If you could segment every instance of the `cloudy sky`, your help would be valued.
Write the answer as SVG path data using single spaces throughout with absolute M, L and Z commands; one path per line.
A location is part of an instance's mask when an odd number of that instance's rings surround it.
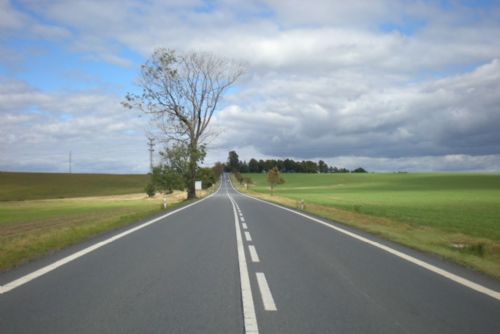
M 61 172 L 68 169 L 68 153 L 72 151 L 74 172 L 142 173 L 147 171 L 149 162 L 145 135 L 146 121 L 136 112 L 123 109 L 120 104 L 127 92 L 138 91 L 135 82 L 140 66 L 157 47 L 164 47 L 184 51 L 206 51 L 245 62 L 248 71 L 223 102 L 212 125 L 219 135 L 211 141 L 207 163 L 226 160 L 228 151 L 235 149 L 242 159 L 269 158 L 322 159 L 333 165 L 350 168 L 362 166 L 371 171 L 500 171 L 500 1 L 320 0 L 205 1 L 201 0 L 22 0 L 18 1 L 0 0 L 0 170 Z

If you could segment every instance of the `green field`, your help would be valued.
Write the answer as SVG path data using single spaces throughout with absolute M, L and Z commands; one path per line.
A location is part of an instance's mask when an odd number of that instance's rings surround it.
M 162 198 L 148 199 L 144 193 L 144 187 L 150 178 L 146 175 L 61 174 L 27 173 L 2 173 L 0 175 L 0 271 L 8 269 L 56 250 L 75 244 L 100 233 L 132 223 L 161 211 Z M 183 200 L 182 195 L 172 193 L 169 203 L 175 205 Z
M 123 175 L 101 174 L 76 174 L 54 173 L 26 173 L 0 172 L 0 201 L 25 200 L 55 198 L 64 198 L 90 196 L 99 196 L 138 193 L 143 192 L 146 184 L 149 180 L 149 175 Z
M 283 174 L 286 183 L 276 187 L 274 197 L 264 195 L 269 193 L 265 174 L 248 174 L 254 181 L 251 191 L 286 205 L 296 206 L 297 201 L 304 199 L 307 211 L 373 232 L 387 238 L 413 247 L 442 255 L 500 278 L 500 175 L 476 174 L 403 174 Z
M 18 201 L 0 202 L 0 271 L 8 269 L 52 251 L 57 250 L 82 241 L 97 234 L 135 222 L 160 211 L 160 200 L 122 198 L 118 197 L 113 198 L 99 197 L 71 199 Z

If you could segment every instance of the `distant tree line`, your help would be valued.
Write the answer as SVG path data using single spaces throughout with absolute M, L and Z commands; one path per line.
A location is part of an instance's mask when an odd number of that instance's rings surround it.
M 322 159 L 317 162 L 309 160 L 296 161 L 292 159 L 276 160 L 275 159 L 259 160 L 253 158 L 248 161 L 240 161 L 238 154 L 234 151 L 230 151 L 225 169 L 226 172 L 255 173 L 261 173 L 269 171 L 276 166 L 280 173 L 364 173 L 368 172 L 364 168 L 360 167 L 353 170 L 349 170 L 345 168 L 341 168 L 334 166 L 328 166 Z

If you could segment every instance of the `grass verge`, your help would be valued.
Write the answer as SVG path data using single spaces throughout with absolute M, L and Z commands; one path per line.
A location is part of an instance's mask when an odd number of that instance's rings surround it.
M 365 213 L 360 210 L 351 189 L 349 195 L 351 197 L 350 210 L 325 203 L 325 196 L 320 196 L 314 201 L 310 196 L 310 200 L 306 200 L 304 211 L 349 226 L 355 227 L 381 237 L 421 251 L 431 253 L 486 274 L 500 280 L 500 243 L 496 238 L 496 233 L 477 233 L 469 227 L 462 229 L 453 228 L 449 229 L 444 228 L 440 225 L 420 224 L 410 220 L 396 219 L 397 213 L 391 212 L 391 208 L 384 207 L 385 216 Z M 262 180 L 257 177 L 260 186 L 255 187 L 257 191 L 253 189 L 247 190 L 237 185 L 238 190 L 264 200 L 296 209 L 300 206 L 297 198 L 304 197 L 304 189 L 296 190 L 292 194 L 283 189 L 283 194 L 278 193 L 272 196 L 265 192 L 265 187 Z M 302 180 L 300 184 L 309 190 L 314 187 L 306 186 Z M 360 198 L 366 192 L 361 189 Z M 233 185 L 237 184 L 233 178 Z M 324 193 L 331 197 L 331 193 Z M 287 174 L 284 179 L 289 179 Z
M 88 239 L 101 233 L 129 225 L 163 211 L 162 207 L 163 197 L 148 198 L 143 194 L 127 195 L 63 199 L 0 202 L 0 271 L 5 271 L 42 256 Z M 175 193 L 168 196 L 168 210 L 180 205 L 185 199 L 185 193 Z

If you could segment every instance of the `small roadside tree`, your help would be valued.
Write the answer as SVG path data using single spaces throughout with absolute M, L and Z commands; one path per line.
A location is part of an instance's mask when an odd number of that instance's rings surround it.
M 207 53 L 193 52 L 179 54 L 172 50 L 160 48 L 156 50 L 148 61 L 142 65 L 139 85 L 142 90 L 141 94 L 128 93 L 123 104 L 126 108 L 139 110 L 151 117 L 155 128 L 159 131 L 158 135 L 164 141 L 184 144 L 187 148 L 188 164 L 186 189 L 190 199 L 196 197 L 195 182 L 199 162 L 203 154 L 203 145 L 206 141 L 208 127 L 220 99 L 227 90 L 243 73 L 242 65 Z
M 272 168 L 271 168 L 267 175 L 267 181 L 270 187 L 271 195 L 273 195 L 273 191 L 275 186 L 285 183 L 285 181 L 282 177 L 281 179 L 280 173 L 277 167 L 276 166 Z
M 145 188 L 145 191 L 149 198 L 150 197 L 154 197 L 156 193 L 156 188 L 153 182 L 152 181 L 148 183 Z
M 248 190 L 249 186 L 252 185 L 253 185 L 253 181 L 251 177 L 247 176 L 243 177 L 243 182 L 245 186 L 245 189 Z

